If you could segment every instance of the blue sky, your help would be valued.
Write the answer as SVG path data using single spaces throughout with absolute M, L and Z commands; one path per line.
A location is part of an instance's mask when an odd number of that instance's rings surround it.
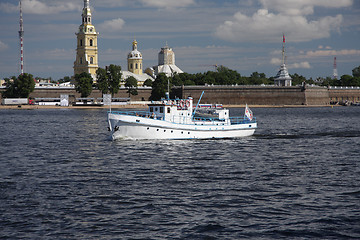
M 103 67 L 110 64 L 116 64 L 125 67 L 127 54 L 131 49 L 131 44 L 135 36 L 138 43 L 138 48 L 143 54 L 144 67 L 151 67 L 157 64 L 158 51 L 167 43 L 174 50 L 176 57 L 176 65 L 186 72 L 191 73 L 203 72 L 214 69 L 211 65 L 222 65 L 238 71 L 241 75 L 248 76 L 254 71 L 263 72 L 269 77 L 276 75 L 281 62 L 282 34 L 285 33 L 286 43 L 287 66 L 290 74 L 298 73 L 309 78 L 332 76 L 333 59 L 336 55 L 339 75 L 352 74 L 351 70 L 360 65 L 360 0 L 354 0 L 90 0 L 93 16 L 92 20 L 99 35 L 98 43 L 99 53 L 99 66 Z M 81 11 L 83 7 L 83 0 L 23 0 L 25 72 L 41 77 L 51 77 L 56 80 L 73 74 L 73 64 L 75 59 L 76 39 L 75 33 L 81 23 Z M 0 0 L 0 78 L 18 75 L 20 71 L 18 34 L 19 28 L 19 2 L 15 0 Z

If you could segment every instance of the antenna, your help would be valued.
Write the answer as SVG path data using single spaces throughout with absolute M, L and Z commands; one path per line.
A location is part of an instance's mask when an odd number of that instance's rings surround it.
M 23 75 L 24 71 L 24 63 L 23 46 L 23 39 L 24 35 L 23 22 L 22 11 L 22 7 L 21 0 L 20 1 L 20 29 L 19 33 L 20 45 L 20 59 L 21 71 L 21 75 Z
M 283 39 L 282 54 L 282 63 L 284 66 L 285 62 L 285 36 L 283 33 Z
M 337 79 L 338 78 L 337 65 L 336 61 L 336 57 L 334 57 L 333 72 L 333 79 Z

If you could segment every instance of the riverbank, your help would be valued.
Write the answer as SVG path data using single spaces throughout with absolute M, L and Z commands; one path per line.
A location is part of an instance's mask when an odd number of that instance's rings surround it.
M 21 110 L 21 109 L 25 110 L 40 109 L 109 109 L 109 106 L 70 106 L 62 107 L 64 106 L 42 105 L 0 105 L 0 110 L 5 109 L 17 109 Z M 340 105 L 249 105 L 250 108 L 305 108 L 312 107 L 310 108 L 317 107 L 340 107 Z M 127 105 L 113 105 L 112 104 L 111 109 L 146 109 L 148 105 L 140 104 L 129 104 Z M 223 107 L 230 108 L 243 108 L 246 106 L 244 105 L 223 105 Z

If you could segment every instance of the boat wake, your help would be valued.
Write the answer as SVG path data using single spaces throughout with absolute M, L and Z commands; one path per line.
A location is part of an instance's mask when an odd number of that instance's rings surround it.
M 337 132 L 328 132 L 308 133 L 288 133 L 268 134 L 254 134 L 254 137 L 262 139 L 292 139 L 313 138 L 321 138 L 325 137 L 338 138 L 359 138 L 360 136 L 360 131 L 341 131 Z

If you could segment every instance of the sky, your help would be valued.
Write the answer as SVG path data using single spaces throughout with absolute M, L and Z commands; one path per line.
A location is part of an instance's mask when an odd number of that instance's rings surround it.
M 132 41 L 136 38 L 139 50 L 143 55 L 143 69 L 157 65 L 159 50 L 167 44 L 174 50 L 176 65 L 185 72 L 192 73 L 205 72 L 214 69 L 214 65 L 221 65 L 237 71 L 244 76 L 250 76 L 254 71 L 265 73 L 267 77 L 275 76 L 280 67 L 282 55 L 283 33 L 286 40 L 286 63 L 290 74 L 296 73 L 311 78 L 332 76 L 334 56 L 337 58 L 337 69 L 339 76 L 346 74 L 351 75 L 354 68 L 360 66 L 360 0 L 89 0 L 92 11 L 92 22 L 98 32 L 99 68 L 111 64 L 120 65 L 125 71 L 127 54 L 131 51 Z M 51 78 L 55 80 L 73 75 L 73 66 L 76 55 L 76 33 L 81 22 L 81 14 L 84 4 L 83 0 L 22 0 L 24 25 L 24 71 L 32 74 L 36 77 Z M 0 0 L 0 78 L 20 75 L 19 24 L 19 0 Z

